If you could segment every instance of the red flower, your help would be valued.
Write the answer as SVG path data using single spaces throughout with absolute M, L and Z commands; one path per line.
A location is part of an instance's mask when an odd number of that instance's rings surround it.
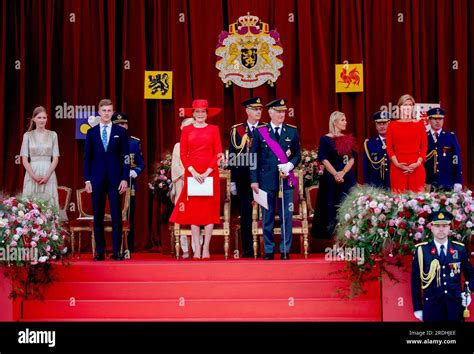
M 453 248 L 450 248 L 449 251 L 452 256 L 455 252 Z
M 402 222 L 397 226 L 401 229 L 406 229 L 406 225 L 407 226 L 405 222 Z
M 436 249 L 434 246 L 431 250 L 431 254 L 434 255 L 436 254 Z
M 388 231 L 392 236 L 395 232 L 395 229 L 393 227 L 389 227 Z
M 461 223 L 460 221 L 456 220 L 454 220 L 453 223 L 453 229 L 455 230 L 459 229 L 459 227 Z

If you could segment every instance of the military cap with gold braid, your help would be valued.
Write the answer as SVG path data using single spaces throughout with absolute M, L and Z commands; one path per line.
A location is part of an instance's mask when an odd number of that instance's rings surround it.
M 262 100 L 262 98 L 260 97 L 252 97 L 242 102 L 242 106 L 247 107 L 251 107 L 249 108 L 256 107 L 263 107 Z
M 431 214 L 429 220 L 432 224 L 439 225 L 446 224 L 450 224 L 454 217 L 452 214 L 446 211 L 438 211 Z
M 269 109 L 273 109 L 279 111 L 287 110 L 286 104 L 286 100 L 281 98 L 272 101 L 266 104 L 266 107 Z
M 121 124 L 125 123 L 128 124 L 128 115 L 125 113 L 119 112 L 117 112 L 113 114 L 112 118 L 112 122 L 116 124 Z

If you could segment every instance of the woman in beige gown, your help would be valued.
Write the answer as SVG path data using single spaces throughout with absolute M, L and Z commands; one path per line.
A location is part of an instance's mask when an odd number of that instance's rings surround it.
M 23 165 L 26 171 L 24 179 L 23 190 L 22 196 L 27 197 L 38 197 L 47 200 L 54 206 L 58 207 L 58 199 L 57 180 L 55 170 L 58 163 L 59 152 L 58 139 L 56 132 L 46 129 L 47 115 L 46 111 L 44 107 L 39 106 L 34 109 L 31 121 L 28 130 L 24 135 L 20 153 Z

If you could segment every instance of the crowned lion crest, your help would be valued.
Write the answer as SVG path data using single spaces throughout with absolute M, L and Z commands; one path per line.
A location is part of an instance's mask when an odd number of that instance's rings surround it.
M 281 57 L 283 50 L 280 41 L 280 36 L 276 30 L 269 31 L 269 25 L 260 21 L 257 16 L 248 15 L 239 17 L 238 22 L 234 23 L 229 26 L 229 32 L 223 31 L 219 36 L 219 40 L 217 48 L 215 52 L 217 56 L 216 68 L 220 71 L 219 76 L 227 87 L 233 83 L 241 87 L 250 88 L 258 87 L 265 83 L 272 85 L 280 75 L 279 69 L 284 66 Z

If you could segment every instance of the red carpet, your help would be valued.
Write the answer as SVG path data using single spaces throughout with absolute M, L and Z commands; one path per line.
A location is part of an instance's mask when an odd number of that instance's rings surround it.
M 111 261 L 94 262 L 89 259 L 74 260 L 71 267 L 60 267 L 60 281 L 47 291 L 45 301 L 27 301 L 23 303 L 22 321 L 345 321 L 381 321 L 380 283 L 376 282 L 370 285 L 366 295 L 350 300 L 340 298 L 336 293 L 337 289 L 347 283 L 344 274 L 333 274 L 344 267 L 344 262 L 326 262 L 323 255 L 313 256 L 306 260 L 293 256 L 291 261 L 235 260 L 225 260 L 218 255 L 211 261 L 176 260 L 170 257 L 157 254 L 136 254 L 133 260 L 118 262 Z

